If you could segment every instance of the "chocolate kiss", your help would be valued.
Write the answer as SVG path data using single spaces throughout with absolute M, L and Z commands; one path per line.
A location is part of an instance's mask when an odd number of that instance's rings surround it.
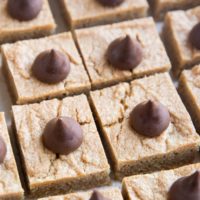
M 104 197 L 101 193 L 96 190 L 94 190 L 94 192 L 92 194 L 91 198 L 88 200 L 109 200 L 109 199 Z
M 196 172 L 189 176 L 185 177 L 183 177 L 174 182 L 169 191 L 168 196 L 168 200 L 200 200 L 200 172 L 198 171 L 196 171 Z
M 110 64 L 119 69 L 124 70 L 129 70 L 133 69 L 141 63 L 143 55 L 142 48 L 140 44 L 140 43 L 135 40 L 132 40 L 130 36 L 128 35 L 124 38 L 119 38 L 113 41 L 109 46 L 107 52 L 107 59 Z
M 83 133 L 81 127 L 76 121 L 71 118 L 67 117 L 58 117 L 60 118 L 55 118 L 48 122 L 44 130 L 43 135 L 43 140 L 44 146 L 53 152 L 58 154 L 62 154 L 67 155 L 72 152 L 79 148 L 83 141 Z
M 34 19 L 38 15 L 42 8 L 43 0 L 8 0 L 7 8 L 10 15 L 12 17 L 18 20 L 23 21 L 28 21 Z
M 145 136 L 150 137 L 154 137 L 158 136 L 169 126 L 170 120 L 170 116 L 168 111 L 166 107 L 160 103 L 149 100 L 139 104 L 134 108 L 130 115 L 130 124 L 133 129 L 138 133 Z
M 113 7 L 120 5 L 123 1 L 124 3 L 124 0 L 97 0 L 98 2 L 104 6 Z
M 41 53 L 37 56 L 32 66 L 32 71 L 34 76 L 40 81 L 45 83 L 52 84 L 58 83 L 64 80 L 68 75 L 70 71 L 70 63 L 68 57 L 62 53 L 56 50 L 52 49 L 53 50 L 48 50 Z
M 200 22 L 194 26 L 189 35 L 189 40 L 193 47 L 194 47 L 199 50 L 200 50 Z
M 4 160 L 6 155 L 7 151 L 6 145 L 2 137 L 0 135 L 0 164 L 3 163 Z

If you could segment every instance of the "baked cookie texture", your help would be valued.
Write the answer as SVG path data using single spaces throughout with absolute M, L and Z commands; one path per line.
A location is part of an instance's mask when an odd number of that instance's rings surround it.
M 123 192 L 126 197 L 127 200 L 166 200 L 168 192 L 172 184 L 178 179 L 184 176 L 188 176 L 195 172 L 196 170 L 200 170 L 200 165 L 198 162 L 197 164 L 193 164 L 178 168 L 164 171 L 156 172 L 151 174 L 147 174 L 139 175 L 128 177 L 123 179 Z
M 160 19 L 164 18 L 164 16 L 167 12 L 171 10 L 184 9 L 188 9 L 198 5 L 200 5 L 200 0 L 148 0 L 152 8 L 152 10 L 153 14 L 156 19 Z
M 74 42 L 70 33 L 63 33 L 43 38 L 30 40 L 20 41 L 13 44 L 4 44 L 1 49 L 3 57 L 3 67 L 7 81 L 10 86 L 10 90 L 14 100 L 18 104 L 22 104 L 36 102 L 49 98 L 57 97 L 61 97 L 64 95 L 80 94 L 80 93 L 89 91 L 91 86 L 87 73 L 82 63 L 82 61 L 77 50 Z M 69 74 L 66 79 L 56 84 L 49 84 L 43 83 L 38 80 L 33 76 L 31 68 L 34 61 L 37 55 L 46 50 L 56 49 L 69 57 L 71 69 Z
M 171 65 L 164 47 L 161 41 L 154 22 L 153 19 L 149 17 L 149 18 L 138 19 L 120 23 L 109 25 L 78 30 L 75 31 L 78 44 L 84 60 L 86 68 L 89 74 L 93 89 L 94 88 L 100 88 L 112 85 L 122 81 L 132 80 L 132 79 L 152 74 L 158 72 L 165 72 L 171 69 Z M 132 70 L 120 70 L 114 67 L 107 62 L 106 56 L 107 49 L 110 43 L 114 40 L 120 37 L 124 37 L 128 35 L 133 39 L 137 41 L 141 44 L 143 53 L 143 58 L 141 63 L 137 67 Z
M 184 70 L 181 75 L 180 77 L 179 88 L 179 92 L 185 104 L 191 115 L 195 125 L 198 133 L 200 133 L 200 65 L 198 65 L 189 70 Z
M 87 200 L 91 197 L 92 191 L 87 191 L 89 192 L 81 192 L 73 193 L 65 195 L 59 196 L 45 197 L 47 198 L 37 199 L 40 200 Z M 118 188 L 111 187 L 109 188 L 105 189 L 101 189 L 97 190 L 105 197 L 110 199 L 108 200 L 123 200 L 121 192 Z
M 122 177 L 141 173 L 145 173 L 163 169 L 167 169 L 182 165 L 193 161 L 195 153 L 199 150 L 200 138 L 194 128 L 192 121 L 177 92 L 168 73 L 164 73 L 135 80 L 130 83 L 122 83 L 112 87 L 90 92 L 90 100 L 96 117 L 101 130 L 113 163 L 114 172 L 117 178 L 121 179 Z M 129 116 L 134 107 L 140 103 L 147 100 L 152 100 L 160 102 L 168 108 L 171 120 L 169 127 L 158 137 L 150 138 L 140 135 L 129 126 Z
M 73 28 L 78 28 L 102 24 L 131 19 L 133 18 L 144 17 L 148 15 L 148 11 L 149 7 L 147 1 L 145 0 L 128 0 L 124 1 L 121 5 L 114 7 L 107 7 L 103 6 L 96 0 L 72 0 L 74 1 L 68 0 L 61 0 L 62 3 L 65 15 L 66 18 L 72 29 Z
M 186 68 L 188 68 L 195 65 L 196 64 L 200 63 L 200 51 L 195 48 L 190 44 L 188 39 L 190 32 L 195 25 L 200 21 L 200 6 L 186 11 L 182 11 L 182 10 L 170 12 L 165 16 L 165 21 L 163 33 L 164 40 L 167 48 L 168 54 L 171 59 L 173 67 L 172 70 L 174 74 L 176 77 L 180 75 L 181 71 Z
M 24 195 L 24 192 L 21 185 L 15 160 L 8 132 L 7 127 L 5 120 L 4 114 L 1 111 L 0 113 L 0 135 L 3 139 L 6 145 L 7 151 L 6 156 L 3 162 L 3 163 L 0 164 L 0 199 L 3 200 L 11 200 L 13 199 L 18 200 L 22 200 Z
M 55 31 L 56 25 L 49 6 L 48 0 L 43 0 L 43 5 L 42 9 L 39 14 L 35 19 L 28 21 L 19 21 L 15 19 L 14 19 L 8 14 L 7 7 L 7 0 L 1 0 L 0 9 L 1 16 L 0 25 L 0 44 L 9 42 L 13 42 L 17 40 L 32 38 L 40 37 L 51 34 Z
M 80 95 L 80 96 L 64 98 L 63 100 L 59 100 L 55 99 L 41 102 L 40 104 L 34 104 L 19 106 L 13 106 L 12 109 L 15 127 L 16 138 L 21 154 L 21 158 L 25 173 L 27 182 L 30 192 L 30 196 L 36 198 L 66 193 L 75 190 L 87 189 L 101 185 L 110 184 L 110 180 L 109 176 L 110 170 L 100 138 L 88 103 L 85 95 Z M 66 156 L 67 155 L 57 155 L 47 149 L 43 146 L 42 137 L 43 130 L 48 121 L 58 116 L 64 116 L 71 117 L 79 123 L 83 131 L 84 139 L 82 145 L 75 151 Z

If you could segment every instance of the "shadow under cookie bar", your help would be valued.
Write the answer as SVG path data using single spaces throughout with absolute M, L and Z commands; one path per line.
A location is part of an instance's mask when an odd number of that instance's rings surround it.
M 7 7 L 7 0 L 2 0 L 0 6 L 1 19 L 0 24 L 0 44 L 9 42 L 13 42 L 19 40 L 25 39 L 36 38 L 48 35 L 54 32 L 56 27 L 56 25 L 49 6 L 48 0 L 42 0 L 43 2 L 42 10 L 40 12 L 37 17 L 31 20 L 27 21 L 23 21 L 23 22 L 16 19 L 14 19 L 8 14 Z
M 20 104 L 31 103 L 38 102 L 45 99 L 49 99 L 55 97 L 61 97 L 69 95 L 79 94 L 83 92 L 87 92 L 91 89 L 89 78 L 83 64 L 72 38 L 71 33 L 63 33 L 56 35 L 47 37 L 39 39 L 28 40 L 17 42 L 13 44 L 6 44 L 2 45 L 1 49 L 3 58 L 3 70 L 5 73 L 6 81 L 10 87 L 10 91 L 13 97 L 15 103 Z M 52 49 L 56 49 L 68 57 L 70 62 L 71 69 L 69 75 L 62 81 L 58 83 L 52 84 L 43 83 L 35 78 L 32 73 L 32 66 L 35 59 L 41 52 Z
M 173 183 L 180 178 L 185 177 L 190 175 L 196 171 L 200 170 L 200 165 L 198 162 L 197 164 L 193 164 L 174 169 L 163 171 L 142 175 L 137 175 L 129 177 L 127 177 L 123 179 L 122 188 L 123 194 L 126 198 L 128 200 L 166 200 L 168 197 L 168 192 Z
M 125 176 L 156 171 L 163 169 L 167 169 L 193 162 L 195 156 L 199 149 L 200 141 L 200 137 L 196 132 L 190 117 L 179 96 L 168 73 L 164 73 L 162 74 L 158 74 L 141 79 L 134 80 L 130 83 L 123 83 L 107 88 L 90 92 L 90 102 L 101 130 L 112 161 L 115 174 L 117 179 L 121 179 Z M 137 105 L 147 100 L 151 100 L 160 102 L 167 107 L 170 114 L 171 122 L 168 127 L 160 136 L 151 138 L 146 137 L 139 134 L 130 127 L 129 116 L 133 108 Z
M 65 195 L 59 196 L 50 197 L 39 199 L 37 200 L 56 200 L 60 198 L 71 199 L 77 198 L 78 199 L 86 200 L 90 199 L 91 195 L 92 195 L 92 191 L 88 191 L 84 192 L 81 192 L 73 193 Z M 101 195 L 102 194 L 105 198 L 109 198 L 109 200 L 123 200 L 123 199 L 120 189 L 115 187 L 109 187 L 111 188 L 102 189 L 98 189 L 98 193 L 99 191 Z M 96 188 L 95 190 L 97 190 Z
M 40 104 L 34 104 L 19 106 L 13 106 L 12 110 L 15 128 L 15 134 L 19 149 L 21 153 L 21 161 L 24 168 L 27 183 L 29 190 L 29 197 L 35 198 L 44 197 L 50 195 L 65 194 L 77 190 L 88 189 L 102 185 L 106 185 L 110 183 L 110 176 L 109 178 L 110 169 L 94 120 L 88 103 L 85 95 L 79 95 L 81 96 L 70 97 L 60 100 L 55 99 L 41 102 Z M 83 142 L 77 150 L 67 155 L 56 154 L 50 151 L 43 145 L 42 138 L 43 130 L 49 120 L 59 116 L 66 117 L 71 117 L 79 123 L 83 131 Z
M 165 72 L 170 70 L 171 64 L 166 52 L 163 44 L 161 40 L 157 31 L 156 26 L 152 18 L 152 17 L 139 19 L 108 25 L 77 30 L 75 32 L 77 42 L 83 58 L 86 69 L 90 77 L 92 89 L 98 89 L 116 84 L 123 81 L 129 81 L 133 79 L 160 72 Z M 121 70 L 110 64 L 109 63 L 106 56 L 109 45 L 115 40 L 119 38 L 124 38 L 128 35 L 133 40 L 138 42 L 141 46 L 142 52 L 143 54 L 141 63 L 131 70 Z
M 190 68 L 196 64 L 200 63 L 200 51 L 195 48 L 190 44 L 189 37 L 190 32 L 194 26 L 198 23 L 200 19 L 199 16 L 200 6 L 186 11 L 181 10 L 169 12 L 165 17 L 164 27 L 163 34 L 164 41 L 167 51 L 172 63 L 172 71 L 175 77 L 178 77 L 183 69 Z
M 15 157 L 14 157 L 12 148 L 8 132 L 7 127 L 5 120 L 4 114 L 0 112 L 0 137 L 4 139 L 3 140 L 5 143 L 7 151 L 3 162 L 1 163 L 0 164 L 0 176 L 1 184 L 0 199 L 5 200 L 15 199 L 16 200 L 22 200 L 24 197 L 24 192 L 22 188 L 15 160 Z M 2 151 L 3 151 L 3 147 L 1 145 L 1 150 Z M 1 153 L 2 156 L 2 152 Z
M 102 24 L 117 22 L 135 18 L 144 17 L 148 15 L 149 6 L 146 0 L 128 0 L 124 1 L 121 5 L 114 7 L 116 8 L 110 7 L 106 7 L 102 5 L 97 1 L 99 0 L 83 0 L 85 1 L 76 0 L 70 1 L 72 0 L 61 0 L 61 2 L 66 20 L 72 29 L 85 27 L 97 25 L 104 25 Z
M 169 1 L 163 0 L 148 0 L 150 4 L 154 18 L 158 20 L 162 20 L 167 12 L 171 10 L 188 9 L 198 5 L 200 5 L 200 0 L 185 0 L 181 1 L 167 0 Z
M 190 113 L 196 128 L 198 133 L 200 133 L 200 109 L 199 105 L 200 105 L 199 99 L 200 89 L 200 65 L 198 65 L 189 70 L 184 70 L 181 75 L 179 81 L 179 86 L 178 90 L 187 108 Z

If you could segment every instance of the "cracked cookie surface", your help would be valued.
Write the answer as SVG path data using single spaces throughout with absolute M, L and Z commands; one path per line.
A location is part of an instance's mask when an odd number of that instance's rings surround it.
M 170 62 L 163 45 L 161 41 L 157 32 L 155 24 L 151 18 L 146 18 L 128 22 L 124 22 L 117 24 L 110 25 L 92 28 L 76 31 L 77 39 L 91 80 L 94 87 L 103 87 L 100 85 L 109 85 L 118 82 L 132 79 L 135 77 L 139 77 L 157 72 L 162 72 L 170 70 Z M 143 53 L 143 57 L 142 61 L 135 69 L 131 70 L 119 70 L 115 68 L 108 63 L 106 59 L 106 52 L 108 47 L 111 42 L 117 38 L 121 37 L 125 37 L 127 35 L 136 40 L 141 44 Z
M 184 84 L 186 84 L 191 93 L 192 97 L 193 95 L 194 100 L 193 101 L 198 105 L 198 109 L 200 112 L 200 65 L 196 65 L 198 66 L 194 66 L 191 70 L 184 70 L 182 74 L 182 78 L 184 79 Z
M 12 78 L 11 78 L 10 83 L 13 80 L 11 87 L 16 89 L 16 97 L 17 103 L 22 104 L 20 103 L 35 102 L 41 99 L 45 99 L 48 97 L 62 96 L 62 94 L 71 94 L 85 90 L 90 89 L 90 83 L 89 78 L 85 70 L 80 57 L 76 48 L 74 42 L 70 33 L 64 33 L 40 39 L 21 41 L 13 44 L 9 44 L 3 45 L 2 49 L 4 61 L 5 62 L 4 66 Z M 31 67 L 37 55 L 43 51 L 55 49 L 61 52 L 69 57 L 70 62 L 71 70 L 67 78 L 60 82 L 56 84 L 46 84 L 39 81 L 33 76 L 31 71 Z
M 126 178 L 124 178 L 123 183 L 123 189 L 125 193 L 126 193 L 130 200 L 166 200 L 168 192 L 172 184 L 178 179 L 184 176 L 188 176 L 195 172 L 195 171 L 200 169 L 200 164 L 193 164 L 191 165 L 190 165 L 179 168 L 173 170 L 169 170 L 157 172 L 150 174 L 133 176 Z
M 0 113 L 0 135 L 3 139 L 5 142 L 7 148 L 7 152 L 5 158 L 5 160 L 0 165 L 0 198 L 6 198 L 12 197 L 16 199 L 22 198 L 23 194 L 23 190 L 21 185 L 19 177 L 15 160 L 9 137 L 5 120 L 4 115 L 3 113 Z
M 179 81 L 179 92 L 183 99 L 185 104 L 189 111 L 191 115 L 198 133 L 200 132 L 200 89 L 200 65 L 197 65 L 192 68 L 193 69 L 184 70 L 181 75 Z
M 120 166 L 125 166 L 129 163 L 135 163 L 139 160 L 147 159 L 156 156 L 167 155 L 167 153 L 173 152 L 183 148 L 187 148 L 191 145 L 198 145 L 200 142 L 200 138 L 195 130 L 190 117 L 180 98 L 177 93 L 175 88 L 168 74 L 164 73 L 165 74 L 159 74 L 145 78 L 136 80 L 130 83 L 123 83 L 104 89 L 95 91 L 90 93 L 91 98 L 95 111 L 108 145 L 112 150 L 118 170 L 119 170 Z M 129 121 L 129 115 L 133 108 L 140 103 L 149 99 L 160 102 L 168 108 L 171 118 L 171 122 L 169 126 L 159 137 L 153 138 L 148 138 L 140 135 L 130 128 Z
M 62 180 L 62 182 L 81 177 L 86 177 L 92 174 L 97 174 L 103 172 L 109 173 L 109 167 L 93 118 L 85 95 L 81 95 L 74 97 L 69 97 L 62 100 L 53 99 L 55 100 L 44 101 L 39 104 L 26 105 L 22 106 L 13 106 L 13 111 L 17 134 L 16 132 L 19 141 L 25 164 L 27 177 L 30 183 L 30 187 L 38 186 L 48 184 L 48 182 L 58 182 Z M 71 117 L 79 123 L 83 131 L 84 139 L 82 145 L 75 151 L 66 156 L 64 155 L 57 155 L 50 151 L 44 147 L 41 138 L 43 130 L 47 122 L 53 118 L 58 117 L 59 116 L 66 116 Z
M 170 12 L 166 15 L 165 20 L 165 29 L 163 33 L 165 42 L 169 53 L 170 58 L 171 57 L 174 70 L 175 74 L 178 75 L 180 74 L 180 71 L 193 65 L 200 62 L 200 51 L 195 48 L 190 44 L 189 40 L 189 36 L 190 32 L 195 25 L 199 22 L 200 18 L 200 6 L 199 6 L 192 9 L 190 9 L 186 11 L 181 10 Z
M 29 21 L 21 21 L 14 19 L 8 14 L 7 9 L 7 0 L 2 0 L 0 6 L 1 19 L 0 22 L 0 43 L 5 42 L 13 41 L 14 40 L 21 39 L 30 38 L 39 33 L 40 36 L 44 35 L 46 35 L 41 33 L 41 31 L 44 31 L 44 33 L 49 34 L 54 30 L 56 26 L 54 20 L 53 16 L 51 12 L 49 4 L 47 0 L 43 0 L 43 4 L 42 9 L 38 16 L 34 19 Z

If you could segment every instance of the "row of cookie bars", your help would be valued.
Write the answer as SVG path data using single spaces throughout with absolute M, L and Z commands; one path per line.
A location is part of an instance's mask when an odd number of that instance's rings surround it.
M 25 2 L 22 1 L 18 3 L 12 0 L 2 0 L 0 8 L 1 17 L 0 24 L 0 43 L 10 42 L 15 41 L 21 39 L 45 36 L 50 34 L 55 31 L 56 25 L 53 17 L 47 0 L 41 0 Z M 89 0 L 85 1 L 77 0 L 72 1 L 68 0 L 61 0 L 62 6 L 68 22 L 66 26 L 70 26 L 74 28 L 108 23 L 130 19 L 138 17 L 144 17 L 148 16 L 149 6 L 146 0 L 119 0 L 110 5 L 106 3 L 108 1 L 98 0 Z M 152 7 L 153 13 L 156 18 L 158 18 L 163 15 L 166 11 L 174 9 L 180 9 L 193 7 L 200 4 L 200 0 L 188 0 L 179 1 L 169 0 L 149 0 L 149 2 Z
M 175 197 L 181 197 L 181 191 L 185 186 L 186 193 L 193 193 L 193 195 L 198 195 L 198 189 L 194 187 L 199 184 L 199 174 L 198 170 L 200 169 L 200 164 L 194 164 L 183 167 L 165 171 L 157 172 L 151 174 L 139 175 L 128 177 L 123 180 L 123 186 L 122 191 L 124 198 L 123 198 L 121 193 L 119 189 L 114 187 L 110 187 L 106 189 L 100 189 L 93 191 L 80 192 L 62 195 L 55 196 L 51 196 L 43 198 L 37 199 L 40 200 L 97 200 L 101 199 L 102 200 L 124 200 L 122 199 L 131 200 L 166 200 L 171 195 L 171 191 L 174 185 L 180 180 L 184 180 L 184 185 L 177 191 L 176 189 Z M 14 199 L 17 200 L 17 196 L 10 196 L 10 199 Z M 194 186 L 190 185 L 190 180 L 195 182 Z M 186 198 L 191 196 L 185 196 L 185 200 Z
M 67 95 L 79 94 L 83 92 L 87 93 L 91 89 L 97 89 L 113 85 L 123 81 L 129 81 L 135 78 L 141 77 L 159 72 L 165 72 L 170 70 L 171 65 L 163 44 L 158 34 L 154 20 L 150 17 L 130 21 L 79 30 L 75 31 L 75 43 L 72 37 L 71 33 L 63 33 L 56 35 L 39 39 L 21 41 L 11 44 L 6 44 L 2 45 L 1 49 L 3 56 L 3 67 L 15 101 L 17 104 L 21 104 L 37 102 L 48 98 L 59 97 Z M 176 11 L 170 12 L 166 15 L 163 36 L 167 48 L 168 54 L 171 59 L 174 73 L 178 77 L 183 69 L 192 66 L 200 61 L 198 42 L 190 41 L 189 38 L 194 29 L 197 37 L 200 29 L 198 29 L 200 17 L 199 16 L 200 6 L 187 11 Z M 49 57 L 54 57 L 56 63 L 60 58 L 65 56 L 68 60 L 62 58 L 70 67 L 65 77 L 56 82 L 49 82 L 49 80 L 43 80 L 45 75 L 39 69 L 35 70 L 37 77 L 33 74 L 33 66 L 36 61 L 42 63 L 40 58 L 44 53 L 53 50 L 61 52 L 55 57 L 54 52 L 49 53 Z M 121 69 L 110 61 L 121 63 L 119 59 L 126 59 L 128 60 L 123 67 L 130 65 L 129 58 L 133 55 L 139 62 L 130 68 Z M 116 44 L 117 40 L 119 42 L 118 47 L 118 57 L 114 55 L 115 50 L 110 51 L 112 57 L 108 60 L 107 55 L 109 47 Z M 177 20 L 181 18 L 184 20 Z M 124 48 L 126 53 L 123 52 Z
M 151 12 L 156 19 L 161 19 L 167 11 L 177 9 L 185 9 L 200 5 L 200 0 L 183 0 L 179 1 L 173 0 L 118 0 L 109 1 L 101 0 L 84 0 L 86 1 L 76 0 L 72 1 L 68 0 L 62 0 L 64 11 L 68 23 L 73 29 L 83 27 L 100 24 L 111 23 L 113 22 L 131 19 L 137 17 L 144 17 L 148 16 L 149 12 L 149 8 L 148 1 L 151 8 Z
M 164 47 L 161 41 L 154 22 L 152 18 L 144 18 L 142 19 L 134 20 L 115 24 L 85 29 L 77 31 L 77 39 L 82 53 L 83 63 L 70 33 L 63 33 L 56 35 L 39 39 L 21 41 L 11 44 L 6 44 L 2 45 L 1 50 L 3 57 L 3 67 L 9 84 L 16 103 L 21 104 L 36 102 L 45 99 L 55 97 L 61 97 L 65 95 L 79 94 L 83 92 L 88 92 L 91 88 L 94 89 L 101 88 L 115 84 L 122 81 L 132 80 L 134 78 L 152 74 L 159 72 L 164 72 L 169 70 L 171 66 L 170 62 Z M 126 36 L 127 35 L 131 36 L 130 43 L 132 39 L 139 44 L 143 54 L 142 60 L 138 66 L 132 70 L 121 70 L 111 65 L 105 57 L 105 55 L 110 43 L 117 38 Z M 53 82 L 45 82 L 44 78 L 52 75 L 49 73 L 42 77 L 40 76 L 45 73 L 37 69 L 36 71 L 38 76 L 34 76 L 33 71 L 33 66 L 43 52 L 52 50 L 59 51 L 56 55 L 62 53 L 62 57 L 66 57 L 71 68 L 69 74 L 62 80 L 55 83 Z M 60 56 L 54 56 L 49 52 L 49 56 L 56 62 L 61 59 Z M 61 66 L 55 66 L 58 71 Z M 137 57 L 137 54 L 133 56 Z
M 25 178 L 31 197 L 39 197 L 64 193 L 76 190 L 86 189 L 110 183 L 110 166 L 100 139 L 101 135 L 109 160 L 109 162 L 116 178 L 121 180 L 125 176 L 156 171 L 157 170 L 169 169 L 193 162 L 199 149 L 200 141 L 200 137 L 196 132 L 190 117 L 177 92 L 168 73 L 163 73 L 135 80 L 130 83 L 121 83 L 115 86 L 110 87 L 90 92 L 89 101 L 93 111 L 91 111 L 88 101 L 85 95 L 67 97 L 62 100 L 55 99 L 27 105 L 17 105 L 12 107 L 13 120 L 15 140 L 20 151 L 20 160 L 23 167 Z M 149 134 L 148 131 L 142 135 L 131 127 L 129 123 L 131 112 L 137 105 L 148 100 L 162 103 L 168 110 L 170 117 L 169 123 L 165 130 L 158 136 L 144 136 Z M 60 118 L 69 117 L 76 121 L 82 129 L 83 139 L 78 148 L 65 155 L 53 152 L 59 148 L 56 144 L 57 137 L 53 139 L 53 144 L 47 140 L 50 145 L 48 148 L 44 142 L 44 132 L 48 126 L 48 135 L 51 130 L 55 131 L 55 123 L 50 120 Z M 99 130 L 98 132 L 92 115 L 94 114 Z M 63 125 L 58 131 L 62 133 Z
M 175 169 L 166 171 L 156 172 L 151 174 L 139 175 L 124 178 L 123 183 L 123 187 L 122 191 L 123 193 L 124 199 L 129 200 L 166 200 L 170 198 L 174 200 L 178 199 L 185 200 L 192 199 L 189 197 L 199 197 L 199 191 L 198 187 L 199 181 L 199 177 L 200 175 L 198 171 L 200 168 L 200 164 L 194 164 Z M 90 192 L 82 192 L 64 195 L 56 196 L 49 197 L 40 199 L 41 200 L 97 200 L 121 200 L 123 199 L 120 193 L 119 189 L 114 188 L 110 187 L 112 188 L 98 190 L 98 194 L 94 196 L 94 192 L 88 191 Z M 179 190 L 174 190 L 174 185 L 178 183 L 179 184 L 180 179 L 182 184 Z M 181 192 L 185 190 L 187 192 Z
M 61 34 L 37 40 L 30 40 L 9 45 L 3 45 L 2 50 L 4 57 L 4 69 L 16 100 L 20 104 L 38 101 L 48 98 L 59 97 L 63 94 L 76 94 L 88 91 L 92 88 L 97 89 L 124 81 L 158 72 L 169 71 L 170 63 L 155 28 L 155 24 L 151 18 L 147 18 L 118 24 L 76 31 L 77 42 L 83 58 L 83 64 L 70 34 Z M 168 75 L 164 74 L 134 81 L 130 83 L 124 83 L 108 88 L 91 92 L 90 101 L 102 134 L 103 140 L 108 148 L 107 151 L 111 158 L 113 170 L 118 178 L 133 174 L 153 171 L 176 166 L 192 162 L 194 154 L 198 151 L 199 143 L 199 137 L 195 132 L 190 118 L 179 98 Z M 91 188 L 109 182 L 109 167 L 85 95 L 75 97 L 69 97 L 65 99 L 47 101 L 37 104 L 13 107 L 14 119 L 16 127 L 16 140 L 21 151 L 21 159 L 29 188 L 33 196 L 45 196 L 49 194 L 65 193 L 71 190 Z M 81 126 L 83 130 L 84 140 L 78 150 L 66 156 L 55 154 L 45 148 L 41 140 L 42 130 L 50 118 L 66 115 L 74 118 Z M 162 102 L 169 110 L 171 122 L 166 130 L 158 138 L 147 138 L 140 135 L 129 127 L 128 122 L 130 111 L 139 103 L 149 99 Z M 186 43 L 190 31 L 199 20 L 197 8 L 187 11 L 178 11 L 167 14 L 166 19 L 166 26 L 169 31 L 165 37 L 171 39 L 165 43 L 176 46 L 172 48 L 179 55 L 182 49 L 181 45 L 186 46 L 186 51 L 191 50 L 192 56 L 184 60 L 186 56 L 176 56 L 181 64 L 177 66 L 178 71 L 185 67 L 185 62 L 198 63 L 198 51 Z M 38 54 L 46 50 L 53 48 L 62 52 L 69 58 L 72 68 L 66 80 L 61 83 L 49 86 L 40 82 L 32 76 L 31 67 Z M 123 72 L 112 68 L 105 60 L 104 55 L 110 42 L 123 35 L 129 35 L 141 44 L 143 52 L 143 59 L 139 66 L 132 71 Z M 193 97 L 198 91 L 198 67 L 194 68 L 189 78 L 197 75 L 188 94 L 180 88 L 181 94 L 186 94 L 186 101 L 193 101 L 195 106 L 191 109 L 193 114 L 198 116 L 198 97 Z M 180 31 L 183 27 L 175 20 L 181 16 L 188 20 L 186 31 Z M 22 190 L 18 187 L 14 195 L 22 196 Z M 91 139 L 93 135 L 95 143 L 93 148 L 88 145 Z M 15 177 L 19 183 L 18 176 L 15 171 Z M 7 190 L 6 195 L 13 198 Z M 79 103 L 80 107 L 72 108 Z M 26 94 L 32 95 L 24 98 Z M 70 173 L 65 177 L 66 171 Z M 181 39 L 184 32 L 184 40 Z M 181 40 L 181 44 L 173 40 L 177 41 Z M 188 79 L 187 84 L 192 81 Z M 90 139 L 87 141 L 87 134 Z M 70 88 L 65 88 L 71 84 Z M 143 176 L 139 176 L 141 180 Z

